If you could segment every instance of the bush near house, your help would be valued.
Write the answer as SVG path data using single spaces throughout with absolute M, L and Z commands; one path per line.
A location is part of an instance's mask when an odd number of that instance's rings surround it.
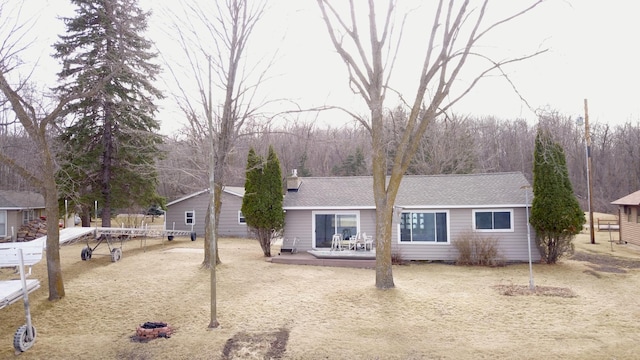
M 459 253 L 455 264 L 462 265 L 498 266 L 505 264 L 504 258 L 498 253 L 497 239 L 490 237 L 484 237 L 477 233 L 470 232 L 466 232 L 457 237 L 452 243 Z

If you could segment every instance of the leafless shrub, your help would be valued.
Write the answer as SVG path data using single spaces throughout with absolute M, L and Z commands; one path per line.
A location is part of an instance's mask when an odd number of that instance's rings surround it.
M 397 251 L 392 251 L 391 258 L 392 265 L 403 265 L 406 263 L 401 254 Z
M 498 266 L 504 264 L 504 258 L 499 253 L 497 245 L 497 239 L 490 237 L 484 237 L 477 233 L 469 232 L 465 232 L 457 237 L 453 242 L 453 244 L 458 251 L 458 257 L 455 264 L 462 265 Z

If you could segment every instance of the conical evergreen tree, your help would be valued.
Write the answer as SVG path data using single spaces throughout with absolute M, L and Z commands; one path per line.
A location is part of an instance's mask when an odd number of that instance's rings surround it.
M 533 187 L 534 193 L 530 222 L 536 231 L 537 236 L 536 241 L 543 257 L 547 263 L 556 263 L 557 259 L 565 253 L 573 251 L 572 237 L 580 232 L 585 221 L 584 215 L 574 194 L 568 174 L 564 152 L 560 145 L 554 142 L 549 134 L 543 130 L 539 130 L 535 140 L 534 165 L 533 171 L 534 175 Z
M 111 208 L 134 208 L 162 202 L 156 192 L 157 176 L 154 164 L 160 153 L 158 145 L 163 141 L 158 134 L 159 122 L 153 118 L 157 108 L 153 101 L 163 96 L 152 83 L 159 71 L 159 66 L 151 62 L 157 56 L 151 49 L 153 44 L 143 37 L 149 14 L 139 8 L 136 0 L 71 0 L 76 7 L 76 17 L 64 18 L 66 32 L 54 46 L 56 52 L 55 57 L 62 61 L 62 70 L 59 74 L 59 85 L 55 90 L 60 97 L 89 90 L 97 83 L 104 83 L 104 89 L 92 96 L 72 102 L 66 107 L 76 120 L 59 136 L 64 147 L 61 157 L 62 167 L 58 176 L 64 196 L 70 197 L 88 213 L 97 199 L 102 210 L 102 226 L 110 226 Z
M 266 164 L 253 148 L 249 149 L 245 185 L 245 192 L 241 209 L 247 224 L 255 234 L 261 246 L 265 257 L 271 257 L 271 244 L 274 235 L 280 232 L 284 225 L 283 198 L 283 185 L 279 160 L 272 146 L 270 146 Z
M 283 198 L 283 180 L 281 168 L 279 160 L 272 145 L 270 146 L 263 174 L 264 178 L 264 190 L 269 206 L 269 210 L 267 216 L 268 220 L 266 224 L 268 227 L 276 232 L 280 232 L 284 225 Z
M 259 188 L 262 169 L 262 158 L 258 155 L 256 153 L 253 147 L 251 147 L 248 152 L 245 179 L 245 186 L 244 184 L 245 191 L 242 203 L 241 211 L 249 227 L 255 227 L 255 219 L 260 211 L 258 203 L 260 190 Z

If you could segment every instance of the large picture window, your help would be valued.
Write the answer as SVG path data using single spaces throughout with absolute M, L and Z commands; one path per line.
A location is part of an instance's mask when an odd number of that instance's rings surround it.
M 513 231 L 513 210 L 474 210 L 473 215 L 474 229 L 477 231 L 500 232 L 509 231 Z
M 400 242 L 429 242 L 444 243 L 448 242 L 448 217 L 447 212 L 428 212 L 402 212 L 400 219 Z

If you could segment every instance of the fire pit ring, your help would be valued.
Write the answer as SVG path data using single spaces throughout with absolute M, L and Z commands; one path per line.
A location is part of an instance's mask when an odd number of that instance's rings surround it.
M 136 335 L 139 339 L 144 340 L 149 340 L 154 339 L 160 337 L 165 338 L 169 338 L 173 333 L 173 328 L 168 324 L 164 322 L 146 322 L 136 328 Z

